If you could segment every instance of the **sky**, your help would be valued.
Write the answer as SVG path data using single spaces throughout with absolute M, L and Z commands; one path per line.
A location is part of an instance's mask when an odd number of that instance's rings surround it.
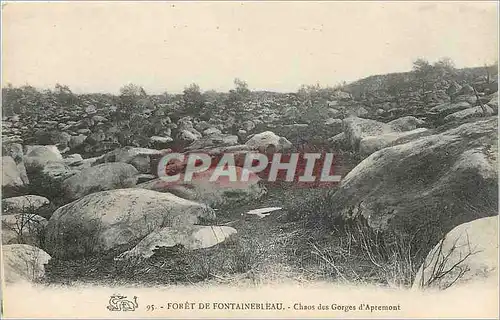
M 496 61 L 498 56 L 498 6 L 496 1 L 444 2 L 287 2 L 69 2 L 7 3 L 2 6 L 2 85 L 10 83 L 16 86 L 27 84 L 42 88 L 53 88 L 56 83 L 68 85 L 74 92 L 106 92 L 117 93 L 121 86 L 132 83 L 143 86 L 148 93 L 181 92 L 187 84 L 196 83 L 204 90 L 226 91 L 232 88 L 235 77 L 245 80 L 251 89 L 285 92 L 295 91 L 303 84 L 335 85 L 343 81 L 350 82 L 370 75 L 409 71 L 415 58 L 425 58 L 432 62 L 442 57 L 452 57 L 457 67 L 481 66 Z

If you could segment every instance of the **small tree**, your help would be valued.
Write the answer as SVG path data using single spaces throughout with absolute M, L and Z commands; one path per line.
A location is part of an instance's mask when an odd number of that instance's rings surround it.
M 312 102 L 318 97 L 318 93 L 321 89 L 320 85 L 318 84 L 314 84 L 316 85 L 302 85 L 297 92 L 297 95 L 299 99 L 302 103 L 307 103 Z
M 432 80 L 433 72 L 433 68 L 432 66 L 427 60 L 423 59 L 417 59 L 413 64 L 413 72 L 414 72 L 417 79 L 420 83 L 421 89 L 423 94 L 426 92 L 429 87 L 430 83 Z
M 133 84 L 129 84 L 120 88 L 119 107 L 116 111 L 113 118 L 120 129 L 118 136 L 119 144 L 126 145 L 136 145 L 134 146 L 144 145 L 149 132 L 150 127 L 143 113 L 144 109 L 152 108 L 153 104 L 144 89 L 140 86 Z
M 58 83 L 55 86 L 54 92 L 57 94 L 65 94 L 70 95 L 74 94 L 72 92 L 67 85 L 62 85 Z
M 58 105 L 63 106 L 70 106 L 77 103 L 77 98 L 73 93 L 68 86 L 57 83 L 55 86 L 54 90 L 54 94 Z
M 435 74 L 436 80 L 449 82 L 450 81 L 454 78 L 456 77 L 456 70 L 455 65 L 452 59 L 448 57 L 443 57 L 445 58 L 442 58 L 438 61 L 434 63 L 433 68 L 433 73 Z
M 237 115 L 236 120 L 235 127 L 238 127 L 242 121 L 246 120 L 249 111 L 247 107 L 249 101 L 251 97 L 251 92 L 248 87 L 248 84 L 244 81 L 237 78 L 234 81 L 235 88 L 230 90 L 226 103 L 226 110 L 229 114 L 233 114 Z
M 205 98 L 202 94 L 200 88 L 197 84 L 193 83 L 185 88 L 183 92 L 184 112 L 190 115 L 196 115 L 204 109 L 205 105 Z
M 230 95 L 232 91 L 232 93 L 238 95 L 238 97 L 242 100 L 249 99 L 250 97 L 251 92 L 248 87 L 248 84 L 244 81 L 238 78 L 235 78 L 234 81 L 235 89 L 230 91 Z
M 250 97 L 251 92 L 248 88 L 248 84 L 246 82 L 236 78 L 234 81 L 235 88 L 229 91 L 228 102 L 228 106 L 230 110 L 235 111 L 242 111 L 242 108 L 244 108 L 244 103 L 248 101 Z
M 145 109 L 154 107 L 152 102 L 145 91 L 142 87 L 134 84 L 129 84 L 120 88 L 119 103 L 119 109 L 118 111 L 121 115 L 120 119 L 130 119 L 131 114 L 139 114 Z
M 453 101 L 456 89 L 459 87 L 456 81 L 457 77 L 457 71 L 455 67 L 455 64 L 452 59 L 448 57 L 444 57 L 431 65 L 423 59 L 424 63 L 422 63 L 422 59 L 417 60 L 414 65 L 414 70 L 416 73 L 417 79 L 424 82 L 423 88 L 427 91 L 434 91 L 434 93 L 439 90 L 446 93 Z
M 133 84 L 128 84 L 120 88 L 120 97 L 119 95 L 120 103 L 120 107 L 124 109 L 132 111 L 136 106 L 138 102 L 141 98 L 147 97 L 145 90 L 140 86 Z
M 422 92 L 422 97 L 425 97 L 426 92 L 446 88 L 452 80 L 456 78 L 457 75 L 455 65 L 451 58 L 445 57 L 432 64 L 430 64 L 426 59 L 417 59 L 413 64 L 413 70 L 416 80 L 420 83 L 420 87 Z

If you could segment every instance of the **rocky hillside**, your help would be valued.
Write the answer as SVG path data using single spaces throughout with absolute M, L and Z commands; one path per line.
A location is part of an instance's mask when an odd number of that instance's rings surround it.
M 370 77 L 338 88 L 304 87 L 294 93 L 251 92 L 243 81 L 237 80 L 229 93 L 203 92 L 195 85 L 188 86 L 182 94 L 148 95 L 140 86 L 126 85 L 119 94 L 73 94 L 69 88 L 59 85 L 53 90 L 40 91 L 32 87 L 3 88 L 2 150 L 2 241 L 6 258 L 8 282 L 44 279 L 49 282 L 94 281 L 164 282 L 209 281 L 230 275 L 263 276 L 279 264 L 295 275 L 374 282 L 411 286 L 418 272 L 413 266 L 424 263 L 428 252 L 453 228 L 455 238 L 462 228 L 454 229 L 462 224 L 498 214 L 497 144 L 498 74 L 487 68 L 455 69 L 444 61 L 431 65 L 418 60 L 413 72 Z M 158 160 L 170 151 L 191 152 L 201 150 L 215 157 L 231 151 L 243 158 L 252 152 L 321 150 L 336 153 L 342 180 L 339 185 L 324 190 L 300 189 L 293 185 L 272 185 L 257 175 L 244 185 L 223 186 L 200 180 L 173 185 L 162 184 L 157 172 Z M 481 275 L 487 277 L 496 269 L 489 261 L 477 261 L 493 269 Z M 423 265 L 417 279 L 420 285 L 427 274 Z M 347 254 L 346 241 L 355 239 Z M 20 267 L 30 261 L 31 272 Z M 236 163 L 238 173 L 242 164 Z

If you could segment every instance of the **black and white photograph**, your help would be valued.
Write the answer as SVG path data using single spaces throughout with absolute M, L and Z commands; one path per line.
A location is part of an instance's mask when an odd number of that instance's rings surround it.
M 2 318 L 163 318 L 167 319 L 240 318 L 499 318 L 498 235 L 498 1 L 2 1 L 2 127 L 1 252 Z

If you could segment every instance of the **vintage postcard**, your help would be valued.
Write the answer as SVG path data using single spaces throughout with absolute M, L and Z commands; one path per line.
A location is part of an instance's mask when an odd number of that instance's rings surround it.
M 1 318 L 164 318 L 169 319 L 276 318 L 499 318 L 498 250 L 498 1 L 391 1 L 43 1 L 2 1 L 2 61 Z

